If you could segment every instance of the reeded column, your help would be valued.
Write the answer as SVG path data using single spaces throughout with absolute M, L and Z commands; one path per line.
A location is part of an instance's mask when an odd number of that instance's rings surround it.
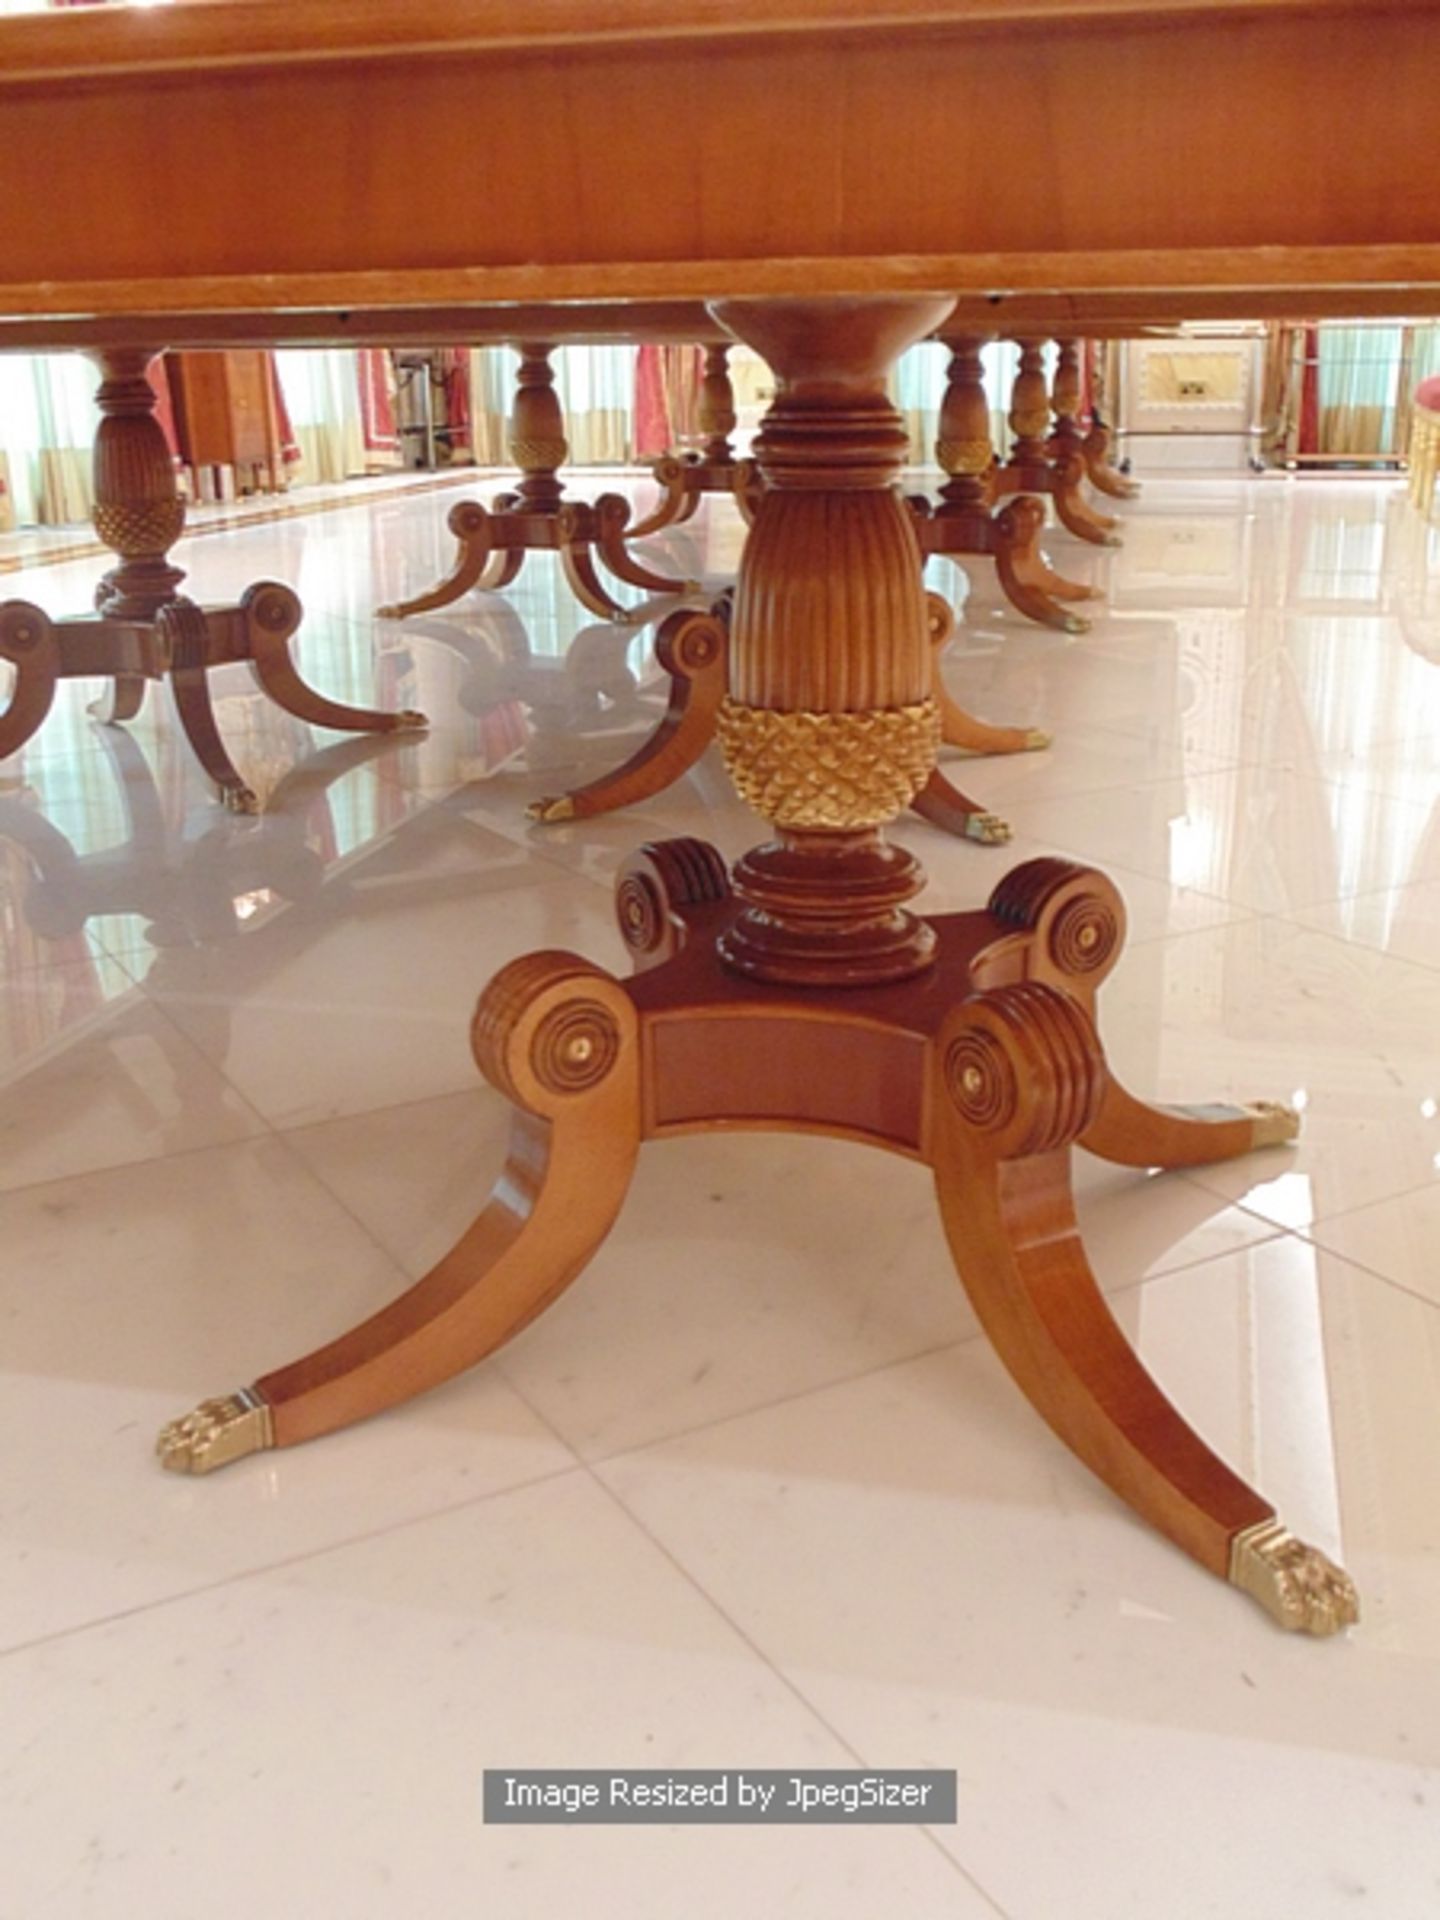
M 185 505 L 177 487 L 171 451 L 155 414 L 156 397 L 146 374 L 156 350 L 104 348 L 91 354 L 103 376 L 96 398 L 101 415 L 93 450 L 93 523 L 100 539 L 120 557 L 121 564 L 104 575 L 95 595 L 100 613 L 122 619 L 151 620 L 161 606 L 174 599 L 185 574 L 165 557 L 184 529 Z
M 708 466 L 727 467 L 733 465 L 735 456 L 729 438 L 738 423 L 733 389 L 728 369 L 729 343 L 707 346 L 704 350 L 704 374 L 699 388 L 697 412 L 699 429 L 704 438 L 703 459 Z
M 911 516 L 896 487 L 908 446 L 903 424 L 885 391 L 886 374 L 901 350 L 934 330 L 952 306 L 944 296 L 827 301 L 722 302 L 713 309 L 722 324 L 759 350 L 777 376 L 777 395 L 755 447 L 767 487 L 742 558 L 731 629 L 729 695 L 720 712 L 719 733 L 729 772 L 743 799 L 776 827 L 778 839 L 748 854 L 734 871 L 735 888 L 748 905 L 719 943 L 722 957 L 740 972 L 770 981 L 833 986 L 875 984 L 908 977 L 932 963 L 935 942 L 931 929 L 904 908 L 924 882 L 915 857 L 886 844 L 882 829 L 925 784 L 937 758 L 939 740 L 920 552 Z
M 1055 418 L 1050 437 L 1051 454 L 1060 458 L 1083 452 L 1084 436 L 1077 422 L 1081 399 L 1080 344 L 1076 338 L 1057 340 L 1057 364 L 1051 388 L 1051 406 Z
M 561 506 L 563 487 L 557 476 L 568 455 L 563 411 L 555 387 L 555 374 L 550 362 L 555 349 L 553 343 L 518 343 L 516 349 L 520 356 L 516 390 L 509 423 L 509 450 L 514 463 L 524 474 L 518 490 L 525 507 L 537 512 L 554 512 Z
M 947 372 L 947 383 L 940 410 L 936 448 L 937 462 L 949 477 L 941 492 L 942 499 L 953 508 L 965 510 L 985 507 L 986 493 L 984 478 L 995 458 L 991 439 L 989 405 L 983 381 L 982 349 L 991 336 L 961 335 L 944 340 L 951 356 Z
M 1049 395 L 1043 366 L 1044 340 L 1030 338 L 1019 340 L 1020 361 L 1012 389 L 1009 423 L 1015 438 L 1009 457 L 1010 463 L 1016 465 L 1043 463 L 1046 457 L 1045 442 L 1049 426 Z

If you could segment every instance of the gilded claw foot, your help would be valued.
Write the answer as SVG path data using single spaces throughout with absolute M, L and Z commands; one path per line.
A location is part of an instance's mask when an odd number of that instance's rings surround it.
M 1000 845 L 1008 843 L 1012 837 L 1012 829 L 1009 823 L 997 815 L 987 812 L 978 812 L 967 815 L 964 825 L 964 836 L 985 845 Z
M 1053 737 L 1048 731 L 1037 728 L 1025 729 L 1025 751 L 1038 751 L 1047 749 L 1051 746 Z
M 415 731 L 427 729 L 430 723 L 427 715 L 419 710 L 404 709 L 394 713 L 392 725 L 395 731 Z
M 259 798 L 253 790 L 244 786 L 226 786 L 221 791 L 220 796 L 223 808 L 229 812 L 248 816 L 258 814 L 261 810 Z
M 568 794 L 555 797 L 542 798 L 531 803 L 525 809 L 527 819 L 542 824 L 552 824 L 572 820 L 577 816 L 573 800 Z
M 1243 1104 L 1243 1111 L 1253 1118 L 1254 1128 L 1252 1147 L 1256 1148 L 1291 1143 L 1298 1137 L 1301 1127 L 1301 1115 L 1295 1108 L 1285 1103 L 1261 1100 Z
M 1359 1601 L 1352 1579 L 1318 1550 L 1298 1540 L 1273 1517 L 1238 1534 L 1232 1543 L 1229 1581 L 1258 1601 L 1283 1629 L 1325 1637 L 1359 1622 Z
M 256 1451 L 274 1446 L 271 1407 L 249 1388 L 228 1395 L 207 1399 L 189 1413 L 163 1427 L 157 1439 L 156 1452 L 166 1470 L 196 1474 L 205 1474 Z

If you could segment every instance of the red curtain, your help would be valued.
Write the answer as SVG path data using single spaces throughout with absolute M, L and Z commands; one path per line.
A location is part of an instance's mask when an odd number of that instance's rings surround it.
M 363 439 L 367 453 L 395 454 L 399 449 L 391 391 L 390 361 L 386 349 L 372 348 L 359 350 L 358 370 Z
M 635 370 L 634 451 L 638 458 L 663 454 L 671 448 L 674 438 L 665 389 L 660 347 L 652 344 L 638 347 Z

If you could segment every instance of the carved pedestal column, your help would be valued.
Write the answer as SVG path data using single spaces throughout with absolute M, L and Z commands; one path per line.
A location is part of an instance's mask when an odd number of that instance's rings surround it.
M 1084 437 L 1077 419 L 1081 403 L 1080 346 L 1078 339 L 1057 339 L 1057 364 L 1051 388 L 1050 402 L 1054 418 L 1047 448 L 1053 458 L 1062 460 L 1077 456 L 1083 459 Z
M 766 487 L 742 561 L 734 608 L 729 695 L 721 709 L 719 733 L 729 772 L 742 798 L 778 828 L 778 839 L 744 857 L 734 879 L 747 908 L 721 938 L 725 961 L 753 978 L 817 984 L 872 984 L 917 973 L 933 959 L 934 935 L 904 907 L 923 882 L 914 856 L 886 845 L 882 829 L 926 784 L 939 752 L 939 714 L 932 692 L 922 560 L 911 515 L 895 489 L 908 446 L 903 424 L 885 392 L 885 375 L 899 352 L 939 324 L 948 302 L 918 298 L 840 306 L 806 302 L 722 303 L 716 317 L 760 351 L 778 376 L 778 394 L 756 446 Z
M 186 508 L 178 490 L 170 449 L 155 414 L 156 397 L 146 374 L 156 352 L 144 349 L 98 349 L 92 356 L 103 376 L 96 398 L 102 416 L 93 448 L 94 524 L 98 537 L 120 557 L 120 563 L 104 576 L 94 596 L 97 611 L 120 620 L 149 620 L 176 594 L 185 573 L 165 558 L 183 531 Z
M 738 422 L 728 365 L 731 343 L 724 342 L 704 347 L 704 372 L 698 395 L 698 423 L 704 442 L 701 452 L 668 453 L 653 462 L 651 470 L 663 493 L 659 504 L 630 530 L 630 538 L 639 537 L 693 518 L 705 493 L 730 493 L 747 522 L 752 523 L 761 484 L 754 460 L 738 460 L 729 439 Z
M 1050 401 L 1043 366 L 1043 340 L 1032 338 L 1020 339 L 1020 362 L 1012 391 L 1010 426 L 1015 436 L 1007 462 L 992 474 L 991 491 L 995 499 L 1014 493 L 1048 494 L 1054 498 L 1057 516 L 1066 530 L 1093 545 L 1119 545 L 1112 532 L 1116 524 L 1110 516 L 1098 513 L 1083 500 L 1080 490 L 1085 471 L 1082 441 L 1064 447 L 1049 439 Z M 1078 402 L 1078 385 L 1070 387 L 1074 362 L 1058 376 L 1062 395 L 1073 391 L 1072 409 Z
M 729 343 L 706 346 L 704 350 L 704 372 L 698 395 L 698 423 L 704 440 L 703 459 L 707 465 L 729 469 L 736 459 L 729 439 L 738 424 L 733 388 L 728 369 Z
M 563 488 L 557 472 L 569 455 L 563 412 L 555 387 L 555 373 L 550 361 L 555 349 L 553 343 L 521 343 L 516 347 L 520 357 L 516 387 L 508 427 L 508 445 L 512 460 L 523 476 L 516 493 L 526 510 L 533 512 L 557 512 L 561 505 Z

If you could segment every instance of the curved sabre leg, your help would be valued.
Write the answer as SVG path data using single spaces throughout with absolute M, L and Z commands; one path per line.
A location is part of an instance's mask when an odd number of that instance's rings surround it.
M 926 595 L 929 615 L 929 635 L 932 647 L 932 692 L 940 711 L 942 740 L 946 745 L 977 754 L 1008 754 L 1046 749 L 1051 743 L 1051 735 L 1042 729 L 998 726 L 981 721 L 960 706 L 946 688 L 939 658 L 953 631 L 954 619 L 948 603 L 940 594 L 932 592 Z
M 1248 1591 L 1284 1626 L 1317 1634 L 1332 1634 L 1359 1617 L 1354 1587 L 1342 1570 L 1285 1533 L 1270 1503 L 1222 1462 L 1175 1409 L 1124 1338 L 1091 1272 L 1075 1220 L 1070 1178 L 1070 1143 L 1106 1073 L 1097 1038 L 1080 1004 L 1052 986 L 1028 982 L 974 995 L 953 1012 L 937 1043 L 945 1084 L 936 1101 L 933 1163 L 944 1226 L 957 1267 L 986 1332 L 1018 1386 L 1065 1444 L 1131 1507 L 1201 1565 Z M 1026 1092 L 1018 1102 L 1008 1094 L 1018 1083 Z
M 999 511 L 996 517 L 995 563 L 1001 588 L 1014 606 L 1028 618 L 1067 634 L 1087 633 L 1090 622 L 1069 611 L 1032 582 L 1032 558 L 1043 521 L 1043 506 L 1035 496 L 1021 495 Z
M 700 591 L 700 582 L 673 578 L 660 574 L 636 559 L 627 546 L 627 530 L 630 510 L 628 501 L 619 494 L 604 494 L 595 501 L 593 511 L 596 550 L 607 569 L 622 581 L 650 592 L 669 594 L 694 594 Z
M 493 547 L 493 519 L 482 504 L 472 501 L 460 501 L 453 506 L 447 518 L 447 524 L 459 543 L 459 551 L 452 571 L 433 588 L 408 600 L 377 608 L 377 618 L 400 619 L 418 612 L 425 612 L 449 605 L 480 583 Z
M 96 721 L 107 726 L 119 725 L 134 718 L 139 712 L 143 703 L 147 684 L 145 675 L 128 673 L 116 673 L 108 683 L 103 693 L 90 703 L 87 710 Z
M 584 542 L 562 536 L 558 550 L 563 572 L 572 592 L 582 605 L 602 619 L 626 624 L 634 622 L 634 614 L 611 596 L 604 587 L 595 571 L 588 547 Z
M 1113 516 L 1095 511 L 1083 498 L 1080 489 L 1084 463 L 1078 455 L 1073 455 L 1056 465 L 1052 496 L 1060 522 L 1076 537 L 1096 545 L 1115 547 L 1121 544 L 1115 530 L 1119 523 Z
M 708 613 L 680 611 L 666 619 L 656 639 L 656 656 L 671 681 L 668 709 L 652 733 L 623 764 L 595 780 L 563 795 L 534 802 L 526 811 L 533 820 L 549 823 L 587 817 L 651 798 L 665 790 L 696 764 L 714 738 L 717 712 L 726 690 L 726 629 L 723 621 Z
M 16 671 L 8 704 L 0 715 L 0 760 L 18 751 L 39 728 L 51 708 L 59 676 L 60 656 L 53 622 L 41 609 L 28 602 L 13 600 L 0 603 L 0 659 L 9 660 Z
M 255 1450 L 307 1441 L 393 1406 L 467 1369 L 521 1330 L 575 1278 L 609 1231 L 627 1191 L 639 1145 L 639 1046 L 636 1013 L 619 982 L 576 955 L 535 953 L 505 967 L 482 995 L 473 1038 L 479 1064 L 516 1106 L 507 1160 L 487 1206 L 449 1254 L 398 1299 L 341 1337 L 237 1393 L 210 1400 L 162 1430 L 157 1450 L 167 1469 L 203 1474 Z
M 424 715 L 412 710 L 390 712 L 356 707 L 334 701 L 309 685 L 296 670 L 288 645 L 301 624 L 302 612 L 298 597 L 282 583 L 260 582 L 248 587 L 238 607 L 246 629 L 246 641 L 252 673 L 261 689 L 282 708 L 310 724 L 348 731 L 385 732 L 413 730 L 427 725 Z
M 1012 838 L 1012 829 L 1008 823 L 965 795 L 938 769 L 933 769 L 925 785 L 910 802 L 911 810 L 943 831 L 986 845 L 1004 845 Z

